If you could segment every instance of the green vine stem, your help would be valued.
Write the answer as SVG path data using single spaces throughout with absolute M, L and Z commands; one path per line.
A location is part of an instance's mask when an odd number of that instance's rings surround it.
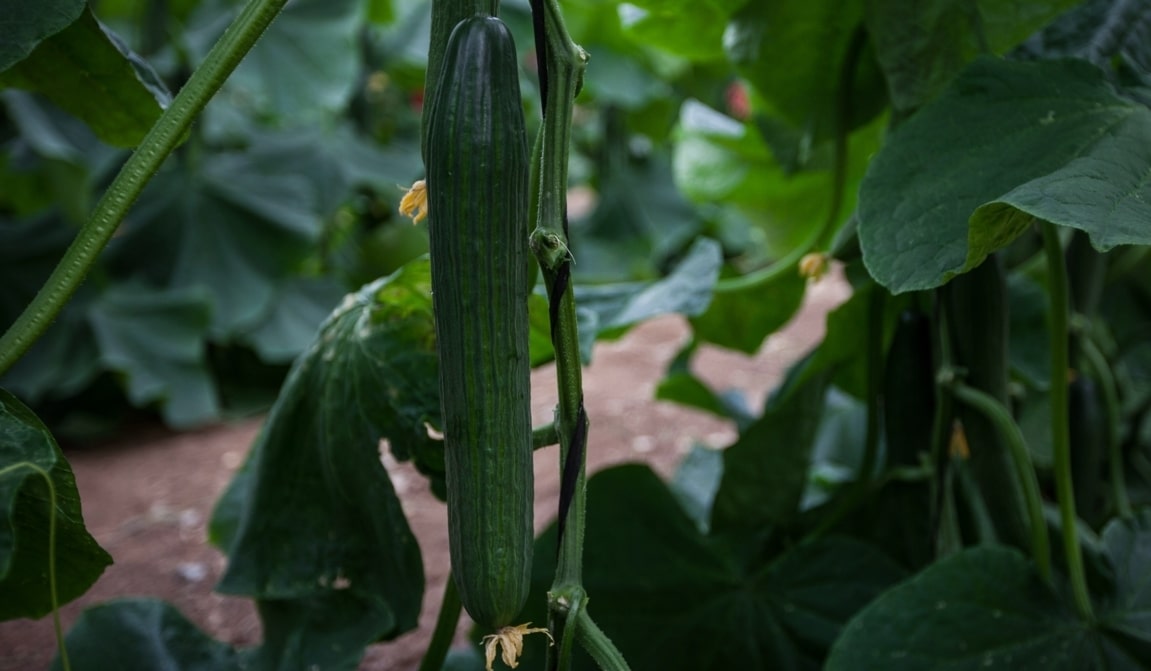
M 250 0 L 219 40 L 129 158 L 104 194 L 53 272 L 31 302 L 0 339 L 0 375 L 7 371 L 47 329 L 82 282 L 95 260 L 114 234 L 120 223 L 147 183 L 180 142 L 197 116 L 276 16 L 287 0 Z
M 615 647 L 596 627 L 577 624 L 581 619 L 589 621 L 582 581 L 582 558 L 586 516 L 586 447 L 589 424 L 583 403 L 582 375 L 567 225 L 567 173 L 573 105 L 586 68 L 587 54 L 570 38 L 556 0 L 532 0 L 538 56 L 542 55 L 540 85 L 543 102 L 543 122 L 540 130 L 539 197 L 536 229 L 531 234 L 530 245 L 540 265 L 548 295 L 552 342 L 555 353 L 559 399 L 555 423 L 560 446 L 561 481 L 557 570 L 549 594 L 549 628 L 556 644 L 548 658 L 548 668 L 564 671 L 570 668 L 574 641 L 601 650 Z M 626 666 L 605 667 L 612 671 Z M 623 659 L 616 650 L 615 658 Z
M 0 469 L 0 478 L 22 469 L 29 469 L 42 478 L 47 486 L 49 511 L 48 520 L 48 572 L 49 594 L 55 636 L 63 671 L 71 671 L 71 666 L 65 642 L 59 607 L 56 551 L 57 541 L 57 522 L 56 518 L 57 494 L 55 486 L 49 473 L 33 462 L 22 461 Z
M 1110 483 L 1117 513 L 1120 517 L 1129 518 L 1133 516 L 1133 510 L 1127 491 L 1119 429 L 1121 420 L 1120 415 L 1120 405 L 1115 377 L 1105 357 L 1088 333 L 1079 339 L 1079 345 L 1085 361 L 1099 383 L 1107 416 L 1108 434 L 1107 443 L 1108 452 Z
M 979 412 L 997 429 L 1009 449 L 1023 493 L 1031 530 L 1031 546 L 1033 558 L 1043 579 L 1051 583 L 1050 544 L 1047 526 L 1043 512 L 1043 502 L 1039 484 L 1022 432 L 1003 404 L 990 395 L 966 384 L 956 383 L 951 387 L 951 391 L 957 399 Z
M 459 622 L 462 609 L 462 603 L 454 581 L 450 573 L 447 578 L 439 612 L 430 642 L 419 667 L 419 671 L 441 671 L 456 631 Z
M 581 610 L 575 618 L 576 628 L 576 636 L 581 644 L 600 668 L 609 671 L 625 671 L 630 668 L 627 663 L 614 645 L 611 644 L 609 639 L 587 614 L 586 610 Z
M 1086 579 L 1077 527 L 1070 448 L 1068 372 L 1069 368 L 1069 299 L 1068 280 L 1062 247 L 1055 224 L 1040 222 L 1047 264 L 1050 305 L 1049 331 L 1051 356 L 1051 426 L 1055 484 L 1060 515 L 1063 546 L 1076 608 L 1081 617 L 1090 622 L 1093 618 L 1093 611 Z

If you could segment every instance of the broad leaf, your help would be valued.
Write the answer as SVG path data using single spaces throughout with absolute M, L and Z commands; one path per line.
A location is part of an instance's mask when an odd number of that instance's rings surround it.
M 89 9 L 65 29 L 40 43 L 32 54 L 0 75 L 0 83 L 41 93 L 65 110 L 86 122 L 103 141 L 116 146 L 131 147 L 136 146 L 156 121 L 170 97 L 158 76 L 145 61 L 128 50 L 121 41 L 98 22 Z
M 1044 30 L 1031 37 L 1018 51 L 1018 55 L 1026 57 L 1054 58 L 1072 56 L 1088 60 L 1104 68 L 1112 67 L 1119 56 L 1127 67 L 1139 74 L 1145 83 L 1151 78 L 1151 42 L 1147 38 L 1147 32 L 1151 27 L 1151 5 L 1141 2 L 1115 2 L 1111 0 L 1088 0 L 1064 14 Z
M 932 0 L 911 5 L 899 0 L 876 0 L 867 3 L 867 20 L 868 32 L 875 44 L 876 55 L 885 75 L 894 108 L 903 113 L 910 112 L 936 97 L 967 63 L 988 50 L 1000 54 L 1017 45 L 1064 10 L 1075 4 L 1075 0 L 977 0 Z
M 583 582 L 589 595 L 589 613 L 618 646 L 633 669 L 668 671 L 695 669 L 815 669 L 840 627 L 852 614 L 903 575 L 903 571 L 869 545 L 840 538 L 830 538 L 804 545 L 746 567 L 722 545 L 700 534 L 695 523 L 680 508 L 673 494 L 646 466 L 632 465 L 608 469 L 592 477 L 588 485 L 588 513 Z M 554 557 L 555 526 L 539 537 L 536 557 Z M 550 568 L 538 560 L 533 579 L 540 597 L 550 578 Z M 595 666 L 581 654 L 576 657 L 575 669 L 591 669 Z M 530 641 L 529 649 L 537 656 L 543 645 Z M 529 612 L 524 617 L 535 618 L 540 614 Z
M 1103 531 L 1102 538 L 1106 553 L 1115 571 L 1115 587 L 1113 597 L 1106 600 L 1106 610 L 1100 617 L 1102 625 L 1116 636 L 1118 643 L 1134 657 L 1143 660 L 1143 667 L 1151 667 L 1151 631 L 1151 513 L 1145 510 L 1133 519 L 1112 521 Z
M 761 285 L 740 284 L 737 278 L 725 278 L 733 283 L 728 286 L 722 281 L 717 285 L 712 300 L 705 313 L 691 320 L 694 335 L 700 340 L 748 354 L 756 353 L 766 338 L 789 321 L 801 305 L 807 282 L 792 268 L 782 268 L 770 281 Z
M 579 325 L 581 354 L 585 361 L 590 360 L 592 347 L 597 337 L 620 334 L 633 325 L 660 315 L 669 314 L 698 315 L 705 311 L 712 298 L 712 289 L 718 277 L 722 256 L 719 244 L 707 238 L 700 238 L 694 243 L 680 262 L 667 276 L 652 282 L 635 282 L 576 286 L 576 299 L 585 321 Z
M 813 447 L 825 404 L 824 399 L 829 375 L 821 374 L 793 389 L 779 389 L 769 400 L 762 416 L 742 432 L 737 442 L 723 452 L 724 470 L 712 511 L 711 526 L 717 533 L 736 533 L 746 535 L 774 526 L 789 523 L 798 510 L 806 485 Z
M 733 17 L 725 33 L 724 46 L 728 58 L 789 125 L 817 141 L 833 136 L 835 129 L 836 103 L 846 60 L 857 32 L 862 30 L 864 3 L 860 0 L 779 0 L 772 2 L 748 2 Z M 863 50 L 857 56 L 849 98 L 852 102 L 847 127 L 853 128 L 865 123 L 879 113 L 886 101 L 883 83 L 870 51 Z
M 176 608 L 160 600 L 139 598 L 110 601 L 85 610 L 67 635 L 66 642 L 71 668 L 77 671 L 104 671 L 111 668 L 120 671 L 154 671 L 162 669 L 185 671 L 238 671 L 249 666 L 243 663 L 244 655 L 237 653 L 232 647 L 213 639 L 185 618 Z M 64 667 L 58 656 L 51 667 L 52 671 L 62 671 Z
M 279 165 L 263 159 L 260 147 L 241 152 L 213 154 L 199 163 L 182 162 L 170 165 L 154 178 L 123 225 L 124 234 L 109 247 L 110 261 L 116 272 L 123 268 L 146 274 L 152 282 L 178 290 L 207 289 L 211 308 L 210 334 L 220 340 L 254 327 L 272 310 L 278 285 L 295 271 L 312 248 L 321 226 L 321 185 L 280 155 Z
M 1097 68 L 1080 61 L 1022 63 L 985 58 L 977 60 L 958 77 L 944 94 L 897 129 L 874 159 L 861 187 L 859 237 L 865 265 L 876 280 L 895 293 L 936 287 L 979 264 L 990 253 L 1009 244 L 1037 218 L 1087 231 L 1094 246 L 1103 251 L 1119 244 L 1150 243 L 1151 195 L 1151 110 L 1115 95 Z
M 412 458 L 442 483 L 442 446 L 429 437 L 425 423 L 438 424 L 439 402 L 428 263 L 425 257 L 347 297 L 321 329 L 309 351 L 297 360 L 246 465 L 216 507 L 210 531 L 214 542 L 226 549 L 231 562 L 218 588 L 225 593 L 249 595 L 261 601 L 270 631 L 286 646 L 321 652 L 342 648 L 344 655 L 355 654 L 372 639 L 394 637 L 415 627 L 425 583 L 419 550 L 380 458 L 380 439 L 385 438 L 398 459 Z M 354 624 L 343 615 L 357 613 Z
M 624 33 L 640 44 L 650 45 L 667 51 L 679 57 L 694 60 L 717 60 L 723 58 L 723 38 L 726 22 L 732 11 L 739 6 L 738 0 L 707 0 L 696 2 L 681 0 L 640 0 L 619 6 L 619 17 Z
M 291 3 L 282 11 L 221 89 L 220 93 L 206 111 L 209 134 L 216 136 L 242 131 L 227 120 L 256 118 L 280 127 L 330 122 L 346 108 L 361 75 L 360 34 L 367 25 L 366 3 L 361 0 L 304 0 Z M 202 59 L 243 3 L 218 1 L 205 3 L 194 18 L 187 37 L 195 54 Z M 221 11 L 222 3 L 236 7 L 235 12 Z
M 159 401 L 166 422 L 177 427 L 192 426 L 215 418 L 218 413 L 218 401 L 214 384 L 206 364 L 204 334 L 210 320 L 210 307 L 205 292 L 195 289 L 160 291 L 138 284 L 125 283 L 112 286 L 91 304 L 87 315 L 99 349 L 101 362 L 107 368 L 124 374 L 128 396 L 138 407 Z
M 264 315 L 259 324 L 243 335 L 243 340 L 249 342 L 263 361 L 271 363 L 289 362 L 305 350 L 314 337 L 318 327 L 337 304 L 343 293 L 340 287 L 330 279 L 296 277 L 286 280 L 277 289 L 278 296 L 268 314 Z
M 4 16 L 4 30 L 0 35 L 0 72 L 4 71 L 30 54 L 40 42 L 64 29 L 79 17 L 86 9 L 86 0 L 42 0 L 38 2 L 28 2 L 24 0 L 3 0 L 0 4 L 0 16 Z
M 0 602 L 0 621 L 18 618 L 39 618 L 53 610 L 48 578 L 50 570 L 56 572 L 59 606 L 85 593 L 113 559 L 99 546 L 84 526 L 79 495 L 71 469 L 49 431 L 29 409 L 7 391 L 0 389 L 0 592 L 5 596 Z M 49 560 L 51 517 L 55 522 L 55 567 Z M 55 498 L 53 502 L 49 487 L 37 469 L 51 478 Z
M 959 671 L 1002 666 L 1023 671 L 1077 671 L 1083 669 L 1136 669 L 1147 668 L 1084 622 L 1039 577 L 1030 563 L 1017 551 L 997 546 L 985 546 L 965 550 L 941 561 L 881 596 L 852 619 L 834 646 L 826 667 L 828 671 L 908 670 L 929 668 Z

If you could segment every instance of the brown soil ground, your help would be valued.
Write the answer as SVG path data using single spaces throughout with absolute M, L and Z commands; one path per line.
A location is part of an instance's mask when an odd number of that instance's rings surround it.
M 258 432 L 262 420 L 256 419 L 177 435 L 154 429 L 113 443 L 72 451 L 69 456 L 81 495 L 87 527 L 116 561 L 84 596 L 61 610 L 66 629 L 85 607 L 119 597 L 156 596 L 176 605 L 189 619 L 220 640 L 244 646 L 259 643 L 259 622 L 250 601 L 216 594 L 211 590 L 224 569 L 224 557 L 205 542 L 205 527 L 213 505 Z M 589 448 L 589 470 L 624 462 L 645 461 L 666 477 L 695 441 L 722 448 L 736 436 L 730 423 L 676 405 L 653 400 L 654 389 L 668 363 L 689 335 L 683 319 L 668 317 L 645 323 L 617 342 L 599 345 L 585 376 L 586 405 L 592 424 Z M 416 669 L 431 632 L 449 568 L 445 507 L 431 496 L 425 480 L 413 468 L 384 457 L 424 556 L 428 586 L 419 628 L 390 643 L 372 646 L 360 666 L 363 671 L 403 671 Z M 714 349 L 702 349 L 694 363 L 698 375 L 716 388 L 742 389 L 756 408 L 787 366 L 822 338 L 824 313 L 847 297 L 844 284 L 827 280 L 810 289 L 806 307 L 786 329 L 768 339 L 754 358 Z M 48 668 L 55 646 L 50 617 L 37 621 L 22 620 L 0 624 L 0 671 L 35 671 Z M 541 530 L 554 517 L 559 489 L 557 449 L 536 451 L 536 526 Z M 554 369 L 548 367 L 533 374 L 535 422 L 549 422 L 556 399 Z M 461 636 L 470 626 L 465 617 L 458 630 Z

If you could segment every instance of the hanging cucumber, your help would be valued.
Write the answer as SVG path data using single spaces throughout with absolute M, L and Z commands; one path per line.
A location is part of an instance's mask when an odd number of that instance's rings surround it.
M 452 570 L 464 607 L 479 625 L 496 628 L 510 624 L 521 609 L 529 588 L 533 531 L 532 499 L 533 491 L 526 270 L 528 253 L 529 161 L 514 41 L 507 27 L 496 17 L 474 16 L 458 23 L 446 46 L 427 133 L 427 179 L 432 283 L 444 424 L 448 516 Z
M 966 383 L 990 396 L 1008 408 L 1008 317 L 1009 311 L 1005 269 L 998 255 L 993 254 L 975 269 L 956 278 L 944 287 L 943 294 L 954 364 L 966 371 Z M 958 411 L 970 448 L 970 464 L 974 478 L 993 520 L 995 529 L 1002 541 L 1025 550 L 1030 546 L 1030 532 L 1021 488 L 1007 447 L 996 428 L 983 416 L 969 408 L 960 407 Z
M 883 383 L 883 405 L 888 467 L 914 466 L 920 463 L 921 454 L 931 454 L 935 406 L 935 372 L 932 356 L 931 323 L 920 310 L 907 309 L 901 314 L 886 359 Z

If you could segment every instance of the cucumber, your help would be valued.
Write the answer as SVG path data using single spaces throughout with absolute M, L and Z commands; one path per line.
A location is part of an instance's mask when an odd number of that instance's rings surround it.
M 448 518 L 452 573 L 465 609 L 479 625 L 498 629 L 511 623 L 525 603 L 530 580 L 533 528 L 532 430 L 530 420 L 529 341 L 527 263 L 528 253 L 529 161 L 515 47 L 511 33 L 497 17 L 475 16 L 463 20 L 452 33 L 446 48 L 427 136 L 427 177 L 432 284 L 444 427 Z
M 966 370 L 966 380 L 969 385 L 990 395 L 1006 407 L 1010 407 L 1008 392 L 1009 369 L 1008 348 L 1009 309 L 1005 269 L 1000 255 L 994 254 L 973 270 L 957 277 L 943 288 L 944 308 L 947 312 L 953 363 Z M 1007 445 L 993 424 L 975 410 L 961 405 L 956 411 L 964 427 L 970 448 L 970 467 L 976 483 L 990 513 L 1000 540 L 1025 550 L 1030 547 L 1029 521 L 1026 517 L 1022 490 Z
M 884 422 L 888 467 L 914 466 L 920 463 L 921 454 L 930 455 L 934 425 L 935 403 L 935 370 L 933 360 L 930 321 L 920 310 L 908 309 L 901 314 L 887 355 L 883 382 Z
M 423 106 L 421 112 L 421 153 L 427 165 L 427 136 L 430 124 L 433 105 L 436 95 L 449 39 L 455 27 L 462 21 L 476 14 L 473 0 L 431 0 L 429 45 L 423 96 Z

